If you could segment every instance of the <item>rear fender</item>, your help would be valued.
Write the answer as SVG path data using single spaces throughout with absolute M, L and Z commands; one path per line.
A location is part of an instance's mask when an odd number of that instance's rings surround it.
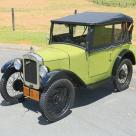
M 112 75 L 115 76 L 116 72 L 116 70 L 121 62 L 123 60 L 121 59 L 128 58 L 133 62 L 132 63 L 134 66 L 135 64 L 135 56 L 133 52 L 129 50 L 126 49 L 122 51 L 117 58 L 114 64 L 112 72 Z M 129 58 L 129 57 L 130 57 L 131 58 Z

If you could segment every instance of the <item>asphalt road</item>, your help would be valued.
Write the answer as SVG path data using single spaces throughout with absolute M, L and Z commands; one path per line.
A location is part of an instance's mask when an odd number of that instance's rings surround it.
M 48 136 L 136 136 L 136 68 L 134 68 L 134 72 L 132 81 L 129 89 L 122 92 L 116 93 L 113 92 L 112 83 L 108 82 L 104 85 L 98 89 L 90 89 L 86 90 L 86 89 L 77 90 L 76 102 L 74 108 L 72 109 L 72 113 L 65 118 L 57 122 L 50 124 L 45 120 L 41 116 L 40 111 L 39 113 L 38 103 L 30 101 L 26 101 L 20 104 L 10 106 L 6 104 L 0 95 L 0 136 L 43 136 L 41 135 Z M 15 50 L 0 49 L 0 67 L 8 60 L 13 58 L 18 57 L 26 52 Z

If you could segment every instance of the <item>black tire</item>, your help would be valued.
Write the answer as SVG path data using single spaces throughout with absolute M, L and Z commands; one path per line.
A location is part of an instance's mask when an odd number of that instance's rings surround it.
M 115 74 L 113 78 L 114 88 L 115 86 L 115 91 L 122 91 L 128 89 L 132 78 L 133 69 L 131 60 L 129 59 L 123 59 L 119 65 L 118 66 L 116 70 Z M 127 66 L 127 67 L 128 72 L 127 73 L 125 69 L 124 72 L 122 68 L 125 67 Z
M 67 79 L 60 79 L 56 81 L 48 88 L 49 89 L 41 94 L 40 102 L 40 106 L 42 114 L 50 121 L 53 122 L 57 121 L 63 118 L 68 114 L 74 103 L 75 95 L 75 90 L 73 84 Z M 59 93 L 59 94 L 64 93 L 64 89 L 65 89 L 65 97 L 62 97 L 62 96 L 58 96 L 58 97 L 57 99 L 56 94 Z M 65 103 L 63 106 L 64 107 L 60 110 L 57 109 L 61 108 L 58 106 L 62 106 L 62 101 L 60 104 L 61 99 L 64 103 L 65 100 Z M 54 107 L 49 107 L 52 105 L 54 105 Z M 53 108 L 55 109 L 53 115 Z M 60 97 L 62 98 L 59 100 L 59 99 L 59 97 Z M 66 90 L 67 92 L 67 97 L 66 94 Z M 66 96 L 67 101 L 65 99 Z M 52 109 L 52 113 L 51 115 L 51 111 Z M 59 90 L 60 88 L 61 90 L 61 91 Z M 56 110 L 58 111 L 55 111 Z
M 8 80 L 11 76 L 13 74 L 17 72 L 19 72 L 14 69 L 13 70 L 9 70 L 5 73 L 3 75 L 1 79 L 0 87 L 0 91 L 2 96 L 6 101 L 7 102 L 10 104 L 16 104 L 20 102 L 23 102 L 24 100 L 24 98 L 23 93 L 21 93 L 23 94 L 16 97 L 13 97 L 8 93 L 7 88 L 7 84 Z

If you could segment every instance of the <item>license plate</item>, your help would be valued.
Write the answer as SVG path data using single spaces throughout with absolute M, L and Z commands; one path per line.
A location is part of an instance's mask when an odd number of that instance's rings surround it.
M 32 89 L 29 88 L 25 86 L 23 88 L 24 96 L 25 96 L 36 101 L 39 101 L 40 99 L 40 95 L 39 91 Z

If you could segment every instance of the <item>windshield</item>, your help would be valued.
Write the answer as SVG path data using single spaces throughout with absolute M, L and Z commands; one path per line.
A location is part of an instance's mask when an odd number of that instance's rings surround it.
M 86 38 L 88 31 L 88 26 L 71 25 L 61 24 L 54 24 L 53 29 L 51 33 L 51 43 L 61 43 L 72 44 L 77 45 L 84 48 L 86 47 Z

